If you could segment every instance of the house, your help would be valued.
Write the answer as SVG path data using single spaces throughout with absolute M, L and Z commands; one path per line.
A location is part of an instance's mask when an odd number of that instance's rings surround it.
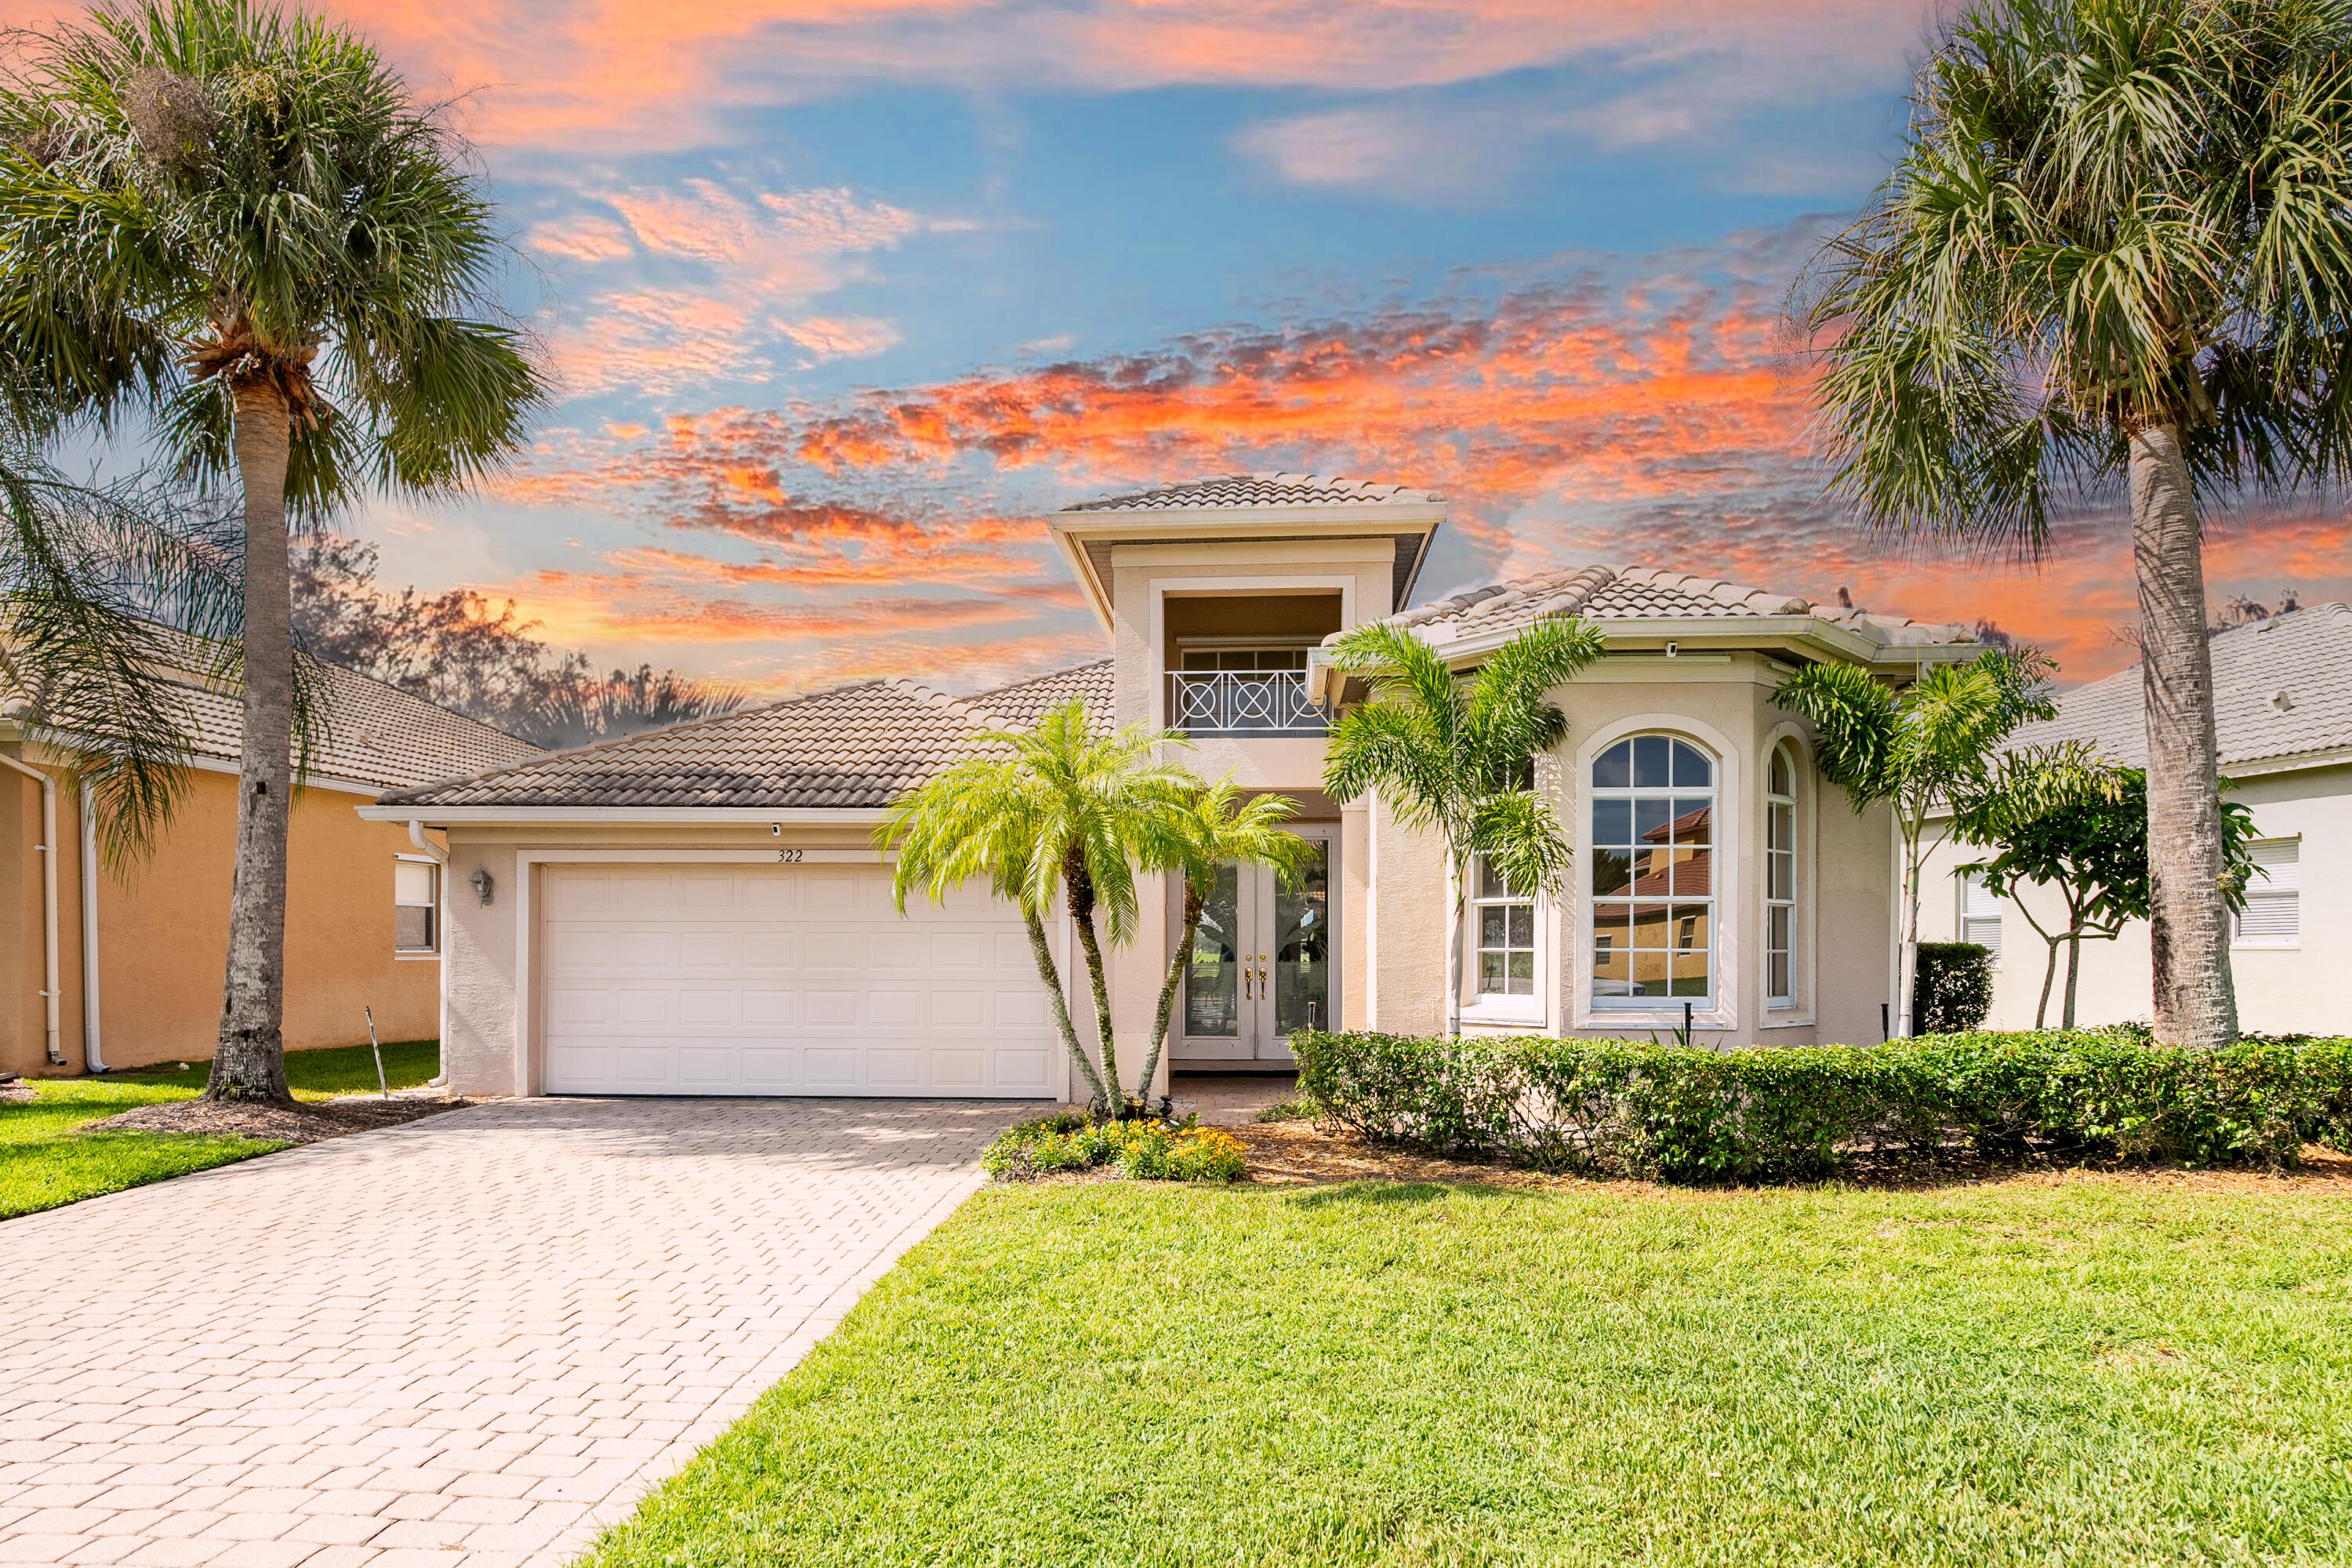
M 2245 910 L 2233 922 L 2231 963 L 2241 1026 L 2257 1032 L 2336 1032 L 2343 1027 L 2342 974 L 2352 963 L 2352 606 L 2326 602 L 2221 632 L 2210 642 L 2221 768 L 2235 787 L 2229 797 L 2252 808 L 2254 861 L 2263 873 L 2250 882 Z M 1948 843 L 1937 850 L 1923 879 L 1922 938 L 1981 942 L 1998 954 L 1990 1027 L 2032 1027 L 2042 984 L 2047 949 L 2027 917 L 2055 931 L 2064 925 L 2057 896 L 2048 889 L 2029 889 L 2021 908 L 1955 870 L 1993 851 Z M 2144 767 L 2147 757 L 2142 668 L 2136 666 L 2063 694 L 2056 720 L 2021 730 L 2017 746 L 2082 741 L 2118 762 Z M 2085 1025 L 2149 1018 L 2154 1009 L 2147 924 L 2132 921 L 2116 940 L 2085 942 L 2082 946 L 2077 1020 Z M 2065 963 L 2062 954 L 2047 1021 L 2058 1023 Z
M 1402 486 L 1280 474 L 1234 476 L 1083 502 L 1053 515 L 1049 530 L 1109 638 L 1108 659 L 962 698 L 907 679 L 873 680 L 383 796 L 365 818 L 447 834 L 451 859 L 443 1063 L 465 1093 L 880 1094 L 1065 1098 L 1073 1091 L 1018 918 L 977 886 L 899 915 L 870 834 L 889 800 L 950 761 L 1075 696 L 1110 720 L 1173 726 L 1191 739 L 1190 766 L 1297 801 L 1296 830 L 1322 847 L 1319 867 L 1296 889 L 1244 867 L 1217 887 L 1189 963 L 1171 1053 L 1176 1069 L 1286 1066 L 1286 1036 L 1305 1026 L 1433 1031 L 1444 1026 L 1450 919 L 1443 855 L 1373 801 L 1333 802 L 1319 788 L 1329 715 L 1355 698 L 1322 657 L 1338 633 L 1379 617 L 1408 624 L 1464 669 L 1538 618 L 1580 615 L 1605 634 L 1608 657 L 1559 692 L 1570 734 L 1538 769 L 1577 844 L 1577 878 L 1559 899 L 1526 896 L 1481 873 L 1462 930 L 1465 1018 L 1475 1029 L 1634 1036 L 1684 1026 L 1717 1043 L 1877 1040 L 1894 970 L 1892 825 L 1821 788 L 1806 725 L 1769 700 L 1774 685 L 1804 661 L 1847 660 L 1894 679 L 1980 651 L 1963 627 L 1923 626 L 1662 570 L 1598 566 L 1545 574 L 1407 608 L 1446 507 L 1439 495 Z M 1173 885 L 1148 896 L 1137 939 L 1111 957 L 1114 1016 L 1140 1043 L 1181 923 Z
M 217 1038 L 227 942 L 241 728 L 240 696 L 193 668 L 162 672 L 176 687 L 194 754 L 192 774 L 174 816 L 150 856 L 115 873 L 101 865 L 89 797 L 73 787 L 64 756 L 0 721 L 0 887 L 17 890 L 0 901 L 0 994 L 16 998 L 0 1016 L 0 1072 L 98 1070 L 211 1058 Z M 368 1038 L 363 1006 L 372 1006 L 384 1039 L 428 1037 L 437 1033 L 440 844 L 401 825 L 360 821 L 352 809 L 390 789 L 520 762 L 541 752 L 527 742 L 352 672 L 331 668 L 326 684 L 327 738 L 294 802 L 290 829 L 284 1035 L 289 1048 L 349 1045 Z

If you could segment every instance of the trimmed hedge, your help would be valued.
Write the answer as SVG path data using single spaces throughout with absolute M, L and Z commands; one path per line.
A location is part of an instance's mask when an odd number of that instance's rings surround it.
M 1923 942 L 1916 944 L 1914 1005 L 1918 1035 L 1955 1034 L 1978 1030 L 1990 1012 L 1993 996 L 1992 954 L 1990 949 L 1979 943 Z
M 2306 1142 L 2352 1153 L 2352 1039 L 2250 1039 L 2213 1053 L 2154 1047 L 2133 1030 L 1967 1034 L 1920 1037 L 1874 1047 L 1751 1047 L 1727 1051 L 1634 1041 L 1508 1037 L 1423 1038 L 1366 1033 L 1295 1033 L 1301 1094 L 1317 1114 L 1374 1138 L 1461 1155 L 1500 1158 L 1540 1167 L 1682 1182 L 1763 1182 L 1830 1176 L 1860 1152 L 1927 1160 L 1956 1153 L 2000 1160 L 2038 1153 L 2170 1162 L 2186 1166 L 2293 1166 Z

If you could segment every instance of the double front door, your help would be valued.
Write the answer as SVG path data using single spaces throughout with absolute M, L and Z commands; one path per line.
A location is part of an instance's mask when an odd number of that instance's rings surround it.
M 1208 1068 L 1223 1064 L 1292 1062 L 1286 1038 L 1294 1029 L 1330 1027 L 1335 993 L 1330 963 L 1336 952 L 1330 889 L 1330 842 L 1327 832 L 1309 827 L 1301 832 L 1317 852 L 1301 881 L 1287 885 L 1267 867 L 1225 865 L 1208 898 L 1187 962 L 1171 1048 L 1173 1062 Z

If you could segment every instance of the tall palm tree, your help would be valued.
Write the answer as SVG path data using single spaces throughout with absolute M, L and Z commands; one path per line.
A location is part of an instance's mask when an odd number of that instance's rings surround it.
M 1961 9 L 1918 75 L 1907 148 L 1860 220 L 1825 247 L 1801 289 L 1826 365 L 1818 391 L 1835 485 L 1876 526 L 2040 553 L 2056 505 L 2121 478 L 2132 519 L 2144 658 L 2157 1035 L 2167 1043 L 2216 1046 L 2234 1037 L 2212 689 L 2201 563 L 2200 499 L 2343 479 L 2352 461 L 2352 401 L 2345 371 L 2352 339 L 2352 0 L 1974 0 Z
M 1270 866 L 1289 884 L 1298 881 L 1318 853 L 1308 840 L 1281 826 L 1296 816 L 1296 803 L 1287 797 L 1265 793 L 1245 800 L 1229 774 L 1200 790 L 1174 824 L 1180 864 L 1167 868 L 1184 879 L 1181 924 L 1157 1006 L 1150 1045 L 1137 1080 L 1137 1096 L 1147 1100 L 1171 1029 L 1174 1007 L 1209 898 L 1223 867 L 1245 864 Z
M 902 911 L 909 890 L 920 886 L 934 901 L 972 877 L 986 875 L 995 894 L 1020 909 L 1064 1044 L 1100 1106 L 1114 1112 L 1123 1108 L 1102 938 L 1124 942 L 1139 916 L 1136 874 L 1184 864 L 1184 817 L 1200 781 L 1160 758 L 1161 747 L 1184 743 L 1180 733 L 1136 723 L 1107 734 L 1094 731 L 1082 702 L 1074 701 L 1045 715 L 1032 731 L 983 734 L 989 752 L 953 764 L 893 801 L 874 836 L 878 846 L 898 850 L 893 893 Z M 1071 1020 L 1043 921 L 1058 901 L 1073 920 L 1089 978 L 1100 1050 L 1099 1072 Z
M 1367 623 L 1345 634 L 1330 651 L 1334 668 L 1368 681 L 1370 700 L 1343 714 L 1331 731 L 1324 770 L 1326 791 L 1342 803 L 1376 791 L 1402 827 L 1437 832 L 1445 847 L 1449 882 L 1448 1029 L 1460 1033 L 1464 919 L 1473 861 L 1483 858 L 1517 889 L 1557 893 L 1570 862 L 1571 847 L 1533 779 L 1533 758 L 1554 748 L 1566 734 L 1566 719 L 1549 694 L 1604 654 L 1598 629 L 1580 619 L 1552 619 L 1532 626 L 1496 650 L 1467 678 L 1458 675 L 1429 644 L 1405 627 L 1384 622 Z
M 1816 760 L 1824 777 L 1843 789 L 1857 814 L 1876 801 L 1889 804 L 1902 845 L 1898 977 L 1892 1034 L 1904 1038 L 1913 1031 L 1921 868 L 1950 827 L 1930 833 L 1937 811 L 1978 794 L 1993 775 L 2001 743 L 2023 722 L 2054 717 L 2046 678 L 2054 666 L 2035 649 L 2009 652 L 1995 647 L 1967 663 L 1940 665 L 1898 693 L 1856 665 L 1811 665 L 1780 685 L 1771 695 L 1778 705 L 1808 717 L 1816 729 Z
M 85 19 L 31 36 L 0 88 L 0 350 L 41 385 L 54 425 L 81 418 L 106 429 L 142 413 L 180 479 L 237 491 L 243 502 L 242 742 L 236 854 L 221 1032 L 207 1094 L 224 1100 L 285 1100 L 281 996 L 287 841 L 299 689 L 289 604 L 288 517 L 317 517 L 374 491 L 426 494 L 467 482 L 514 449 L 544 385 L 516 331 L 483 318 L 502 251 L 462 148 L 357 35 L 319 18 L 233 0 L 104 4 Z

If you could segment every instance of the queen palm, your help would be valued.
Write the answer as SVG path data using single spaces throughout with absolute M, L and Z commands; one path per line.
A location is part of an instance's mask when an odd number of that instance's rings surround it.
M 2214 717 L 2201 564 L 2200 504 L 2231 493 L 2340 481 L 2352 451 L 2345 355 L 2352 343 L 2352 0 L 1978 0 L 1963 8 L 1919 73 L 1907 148 L 1860 220 L 1824 248 L 1801 290 L 1825 366 L 1818 392 L 1836 487 L 1876 526 L 2039 554 L 2056 509 L 2120 478 L 2131 514 L 2144 653 L 2156 1026 L 2166 1043 L 2214 1046 L 2234 1037 Z
M 1112 1013 L 1100 942 L 1124 942 L 1139 917 L 1136 874 L 1184 864 L 1184 816 L 1200 783 L 1189 772 L 1160 760 L 1162 747 L 1183 743 L 1181 734 L 1137 723 L 1107 734 L 1095 731 L 1082 703 L 1074 701 L 1045 715 L 1032 731 L 984 733 L 985 753 L 953 764 L 894 800 L 875 833 L 877 845 L 897 850 L 893 896 L 903 911 L 908 891 L 919 887 L 935 901 L 972 877 L 987 876 L 995 895 L 1020 909 L 1065 1047 L 1087 1082 L 1097 1104 L 1115 1111 L 1122 1107 Z M 1074 922 L 1090 984 L 1100 1049 L 1100 1071 L 1076 1031 L 1044 922 L 1059 902 Z
M 1368 681 L 1370 700 L 1344 713 L 1330 733 L 1324 771 L 1326 791 L 1343 803 L 1374 791 L 1403 828 L 1436 832 L 1444 847 L 1449 880 L 1448 1028 L 1460 1032 L 1462 926 L 1474 861 L 1483 859 L 1517 889 L 1556 894 L 1570 862 L 1570 847 L 1549 805 L 1534 785 L 1532 759 L 1559 744 L 1567 721 L 1548 694 L 1603 655 L 1604 642 L 1596 628 L 1580 620 L 1553 619 L 1532 626 L 1490 654 L 1471 677 L 1458 675 L 1433 647 L 1409 629 L 1386 622 L 1367 623 L 1346 633 L 1329 652 L 1336 668 Z
M 464 483 L 513 449 L 543 385 L 515 331 L 482 318 L 500 255 L 489 211 L 456 143 L 360 37 L 323 20 L 231 0 L 100 5 L 85 20 L 29 37 L 0 91 L 0 350 L 37 384 L 54 425 L 81 418 L 106 429 L 142 413 L 179 478 L 241 495 L 243 737 L 236 863 L 222 1024 L 208 1093 L 216 1099 L 285 1099 L 281 1022 L 285 876 L 298 683 L 289 623 L 287 524 L 382 491 L 425 494 Z
M 1183 879 L 1181 923 L 1157 1005 L 1150 1045 L 1136 1082 L 1138 1097 L 1148 1099 L 1171 1026 L 1173 1012 L 1210 896 L 1223 868 L 1243 865 L 1269 865 L 1288 882 L 1296 883 L 1312 862 L 1318 850 L 1309 841 L 1282 826 L 1296 815 L 1296 803 L 1286 796 L 1266 793 L 1246 798 L 1229 775 L 1201 789 L 1175 821 L 1173 838 L 1181 864 L 1167 868 Z

